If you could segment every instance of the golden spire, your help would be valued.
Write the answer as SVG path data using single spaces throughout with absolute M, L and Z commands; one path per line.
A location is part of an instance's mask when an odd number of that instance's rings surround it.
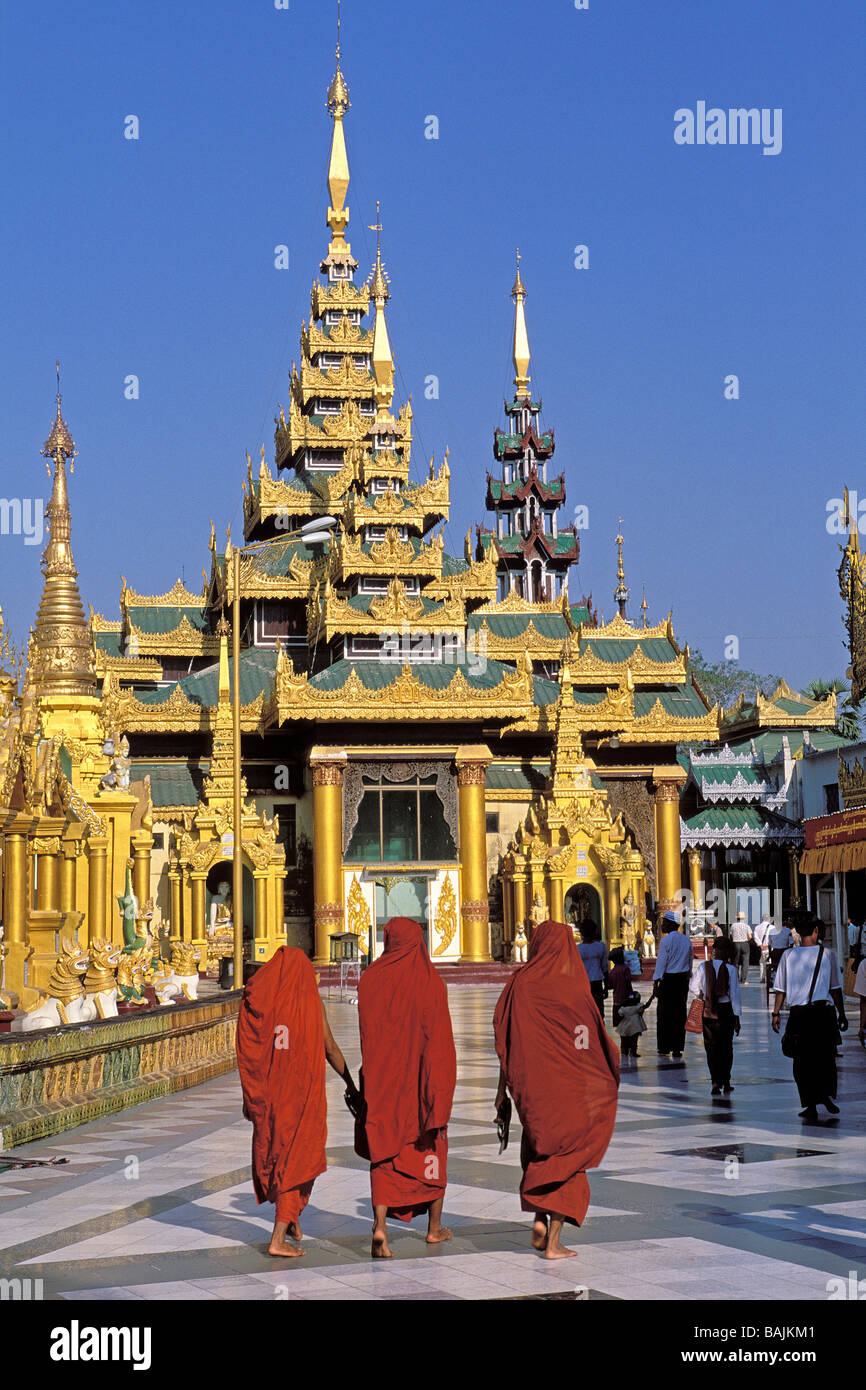
M 377 200 L 377 223 L 369 225 L 377 234 L 377 249 L 370 290 L 376 309 L 372 358 L 372 369 L 377 384 L 374 392 L 378 413 L 384 413 L 389 409 L 393 399 L 394 381 L 394 365 L 385 316 L 385 304 L 390 297 L 389 282 L 381 258 L 381 238 L 382 226 L 379 200 Z
M 42 568 L 46 579 L 33 631 L 29 654 L 28 682 L 37 695 L 95 695 L 97 687 L 92 634 L 85 618 L 71 547 L 71 523 L 65 463 L 76 456 L 75 446 L 61 412 L 60 374 L 58 361 L 56 416 L 49 436 L 41 452 L 54 463 L 52 495 L 46 510 L 50 538 L 42 555 Z
M 343 119 L 350 105 L 349 90 L 341 70 L 341 25 L 340 6 L 338 1 L 337 27 L 336 72 L 327 95 L 327 106 L 334 123 L 328 177 L 330 204 L 327 215 L 327 221 L 333 237 L 328 253 L 341 252 L 350 253 L 350 247 L 343 236 L 349 221 L 349 209 L 344 205 L 349 183 L 349 170 L 343 126 Z
M 517 248 L 517 272 L 512 294 L 515 304 L 515 315 L 513 349 L 513 359 L 515 370 L 514 384 L 517 396 L 529 396 L 530 378 L 528 372 L 530 361 L 530 353 L 524 308 L 526 293 L 520 273 L 521 254 Z
M 617 586 L 613 597 L 618 606 L 621 617 L 626 618 L 626 606 L 630 592 L 626 584 L 623 562 L 623 551 L 622 518 L 620 518 L 618 534 L 616 540 L 618 551 Z
M 642 625 L 645 629 L 647 625 L 647 615 L 648 607 L 645 590 L 645 584 L 643 587 L 643 594 L 641 606 L 642 616 Z

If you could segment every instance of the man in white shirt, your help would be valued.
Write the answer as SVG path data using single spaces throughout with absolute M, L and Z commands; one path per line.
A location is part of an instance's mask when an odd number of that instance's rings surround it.
M 753 930 L 753 939 L 761 952 L 759 979 L 761 983 L 765 982 L 769 960 L 769 935 L 773 925 L 772 919 L 763 918 Z
M 653 997 L 658 999 L 657 1044 L 659 1056 L 671 1053 L 676 1060 L 682 1056 L 685 1043 L 685 1027 L 688 995 L 693 961 L 693 949 L 690 939 L 681 932 L 679 918 L 673 911 L 666 911 L 661 922 L 661 936 L 653 979 Z
M 745 985 L 748 981 L 748 973 L 750 957 L 750 943 L 753 935 L 752 930 L 743 912 L 739 912 L 731 928 L 731 941 L 735 949 L 734 961 L 737 969 L 740 983 Z
M 704 1001 L 703 1026 L 703 1037 L 712 1084 L 712 1096 L 732 1093 L 731 1076 L 733 1061 L 733 1037 L 740 1032 L 741 999 L 739 981 L 731 959 L 732 949 L 731 942 L 718 938 L 713 944 L 713 958 L 695 963 L 690 984 L 690 992 Z
M 852 970 L 856 973 L 861 962 L 866 956 L 866 925 L 855 923 L 849 915 L 847 923 L 849 948 L 849 955 Z
M 786 1037 L 793 1048 L 793 1073 L 803 1107 L 799 1115 L 808 1123 L 818 1123 L 817 1105 L 822 1104 L 833 1115 L 840 1113 L 835 1101 L 837 1086 L 836 1049 L 839 1033 L 847 1030 L 841 974 L 835 953 L 820 942 L 824 927 L 817 918 L 800 927 L 801 944 L 784 952 L 779 962 L 774 979 L 775 997 L 772 1025 L 774 1032 L 780 1033 L 782 1004 L 787 1001 L 790 1011 Z

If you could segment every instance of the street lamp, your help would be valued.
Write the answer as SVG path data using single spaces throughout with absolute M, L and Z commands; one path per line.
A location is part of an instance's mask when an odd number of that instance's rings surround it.
M 310 544 L 330 540 L 338 518 L 327 516 L 311 520 L 294 532 L 260 541 L 231 552 L 231 575 L 226 575 L 227 589 L 230 585 L 232 612 L 232 705 L 233 771 L 233 983 L 235 989 L 243 987 L 243 899 L 241 761 L 240 638 L 240 557 L 284 541 L 301 539 Z

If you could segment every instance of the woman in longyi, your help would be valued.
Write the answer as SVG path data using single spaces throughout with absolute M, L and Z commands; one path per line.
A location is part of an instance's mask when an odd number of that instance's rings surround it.
M 385 928 L 385 951 L 362 975 L 357 994 L 362 1058 L 361 1089 L 363 1106 L 356 1125 L 356 1153 L 370 1160 L 371 1193 L 374 1216 L 372 1251 L 373 1258 L 391 1257 L 385 1224 L 388 1216 L 407 1222 L 418 1214 L 428 1214 L 427 1242 L 432 1245 L 449 1239 L 452 1233 L 440 1224 L 447 1179 L 447 1130 L 456 1082 L 456 1056 L 445 987 L 430 959 L 418 922 L 405 918 L 393 918 Z
M 287 1234 L 295 1241 L 301 1240 L 300 1215 L 309 1200 L 315 1179 L 326 1169 L 327 1122 L 325 1088 L 325 1060 L 345 1081 L 350 1098 L 357 1091 L 342 1053 L 331 1034 L 312 964 L 301 950 L 282 946 L 245 986 L 238 1022 L 236 1046 L 244 1103 L 244 1116 L 253 1122 L 252 1169 L 256 1201 L 276 1203 L 275 1223 L 269 1247 L 270 1255 L 292 1257 L 305 1253 L 286 1241 Z
M 495 1041 L 501 1067 L 496 1106 L 498 1118 L 506 1101 L 506 1087 L 512 1094 L 522 1125 L 521 1164 L 524 1171 L 520 1189 L 522 1210 L 534 1212 L 531 1244 L 549 1259 L 573 1256 L 576 1252 L 561 1245 L 562 1223 L 581 1224 L 588 1208 L 590 1193 L 586 1170 L 601 1164 L 615 1125 L 620 1060 L 593 999 L 587 974 L 568 925 L 547 920 L 534 929 L 527 964 L 515 973 L 499 999 L 494 1016 Z

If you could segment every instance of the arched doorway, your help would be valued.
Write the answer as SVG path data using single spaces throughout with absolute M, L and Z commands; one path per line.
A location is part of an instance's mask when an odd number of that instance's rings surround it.
M 577 927 L 588 921 L 594 922 L 601 932 L 603 924 L 602 904 L 599 893 L 590 883 L 576 883 L 567 891 L 564 901 L 564 914 L 566 922 Z

